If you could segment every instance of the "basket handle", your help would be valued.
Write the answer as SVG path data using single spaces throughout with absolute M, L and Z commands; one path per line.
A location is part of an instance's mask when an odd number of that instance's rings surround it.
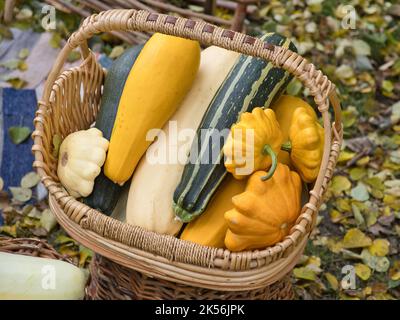
M 259 39 L 237 32 L 221 28 L 205 22 L 199 21 L 140 10 L 113 9 L 89 16 L 83 22 L 78 30 L 73 33 L 59 55 L 48 77 L 47 84 L 52 84 L 58 76 L 70 52 L 79 46 L 85 59 L 90 53 L 87 44 L 87 40 L 99 32 L 120 31 L 152 31 L 196 40 L 205 45 L 214 45 L 244 54 L 266 59 L 278 67 L 282 67 L 307 84 L 318 87 L 312 91 L 317 100 L 317 104 L 328 97 L 334 109 L 336 132 L 341 133 L 341 112 L 340 103 L 333 84 L 318 70 L 298 54 L 288 49 L 263 42 Z M 46 85 L 43 96 L 43 101 L 48 101 L 51 90 L 50 85 Z M 308 68 L 308 80 L 303 74 Z M 321 113 L 325 110 L 319 109 Z

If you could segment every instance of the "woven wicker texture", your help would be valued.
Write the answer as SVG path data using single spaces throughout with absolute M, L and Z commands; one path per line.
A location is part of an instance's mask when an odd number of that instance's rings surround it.
M 49 192 L 50 205 L 58 220 L 73 237 L 96 252 L 124 266 L 151 276 L 184 284 L 217 290 L 238 291 L 262 288 L 277 281 L 290 271 L 302 253 L 309 234 L 315 223 L 319 207 L 328 184 L 331 179 L 342 141 L 342 131 L 340 105 L 334 86 L 325 75 L 302 57 L 292 51 L 265 43 L 258 39 L 236 32 L 220 28 L 201 21 L 196 21 L 143 11 L 129 10 L 110 10 L 88 17 L 82 24 L 79 30 L 72 35 L 61 52 L 49 76 L 35 120 L 34 142 L 35 166 Z M 309 198 L 291 232 L 282 242 L 264 250 L 233 253 L 227 250 L 206 247 L 177 239 L 171 236 L 157 234 L 126 224 L 104 215 L 74 199 L 66 193 L 59 183 L 56 173 L 57 160 L 52 154 L 52 137 L 57 133 L 64 138 L 70 133 L 80 129 L 86 129 L 95 119 L 100 102 L 104 73 L 87 46 L 87 40 L 96 33 L 111 31 L 139 31 L 160 32 L 197 40 L 206 45 L 215 45 L 242 53 L 266 59 L 290 72 L 308 88 L 322 116 L 325 133 L 324 153 L 319 174 Z M 61 72 L 68 53 L 79 45 L 85 59 L 79 67 Z M 330 104 L 334 112 L 334 121 L 332 125 L 329 109 Z
M 59 260 L 71 263 L 71 261 L 59 253 L 46 242 L 38 239 L 28 238 L 16 238 L 0 237 L 0 252 L 2 252 L 30 256 L 46 258 Z
M 156 300 L 209 300 L 213 299 L 224 300 L 239 300 L 243 299 L 264 300 L 291 300 L 294 296 L 292 285 L 289 276 L 285 276 L 283 279 L 263 288 L 247 291 L 239 291 L 231 292 L 212 290 L 189 286 L 145 276 L 141 273 L 119 265 L 103 257 L 96 255 L 90 266 L 91 280 L 86 289 L 88 299 L 97 300 L 145 300 L 149 299 Z

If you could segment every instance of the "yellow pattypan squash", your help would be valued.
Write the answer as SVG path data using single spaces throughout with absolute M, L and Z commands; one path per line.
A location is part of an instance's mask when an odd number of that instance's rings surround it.
M 107 139 L 103 138 L 101 131 L 96 128 L 78 131 L 70 134 L 63 140 L 59 150 L 59 155 L 57 173 L 61 183 L 69 193 L 72 196 L 76 198 L 81 197 L 87 197 L 93 190 L 94 180 L 100 173 L 102 165 L 104 164 L 109 143 Z
M 280 241 L 287 235 L 293 226 L 301 211 L 301 199 L 302 183 L 299 175 L 295 172 L 290 170 L 288 166 L 279 163 L 273 176 L 268 181 L 263 181 L 262 177 L 267 173 L 263 171 L 256 171 L 249 179 L 246 188 L 244 192 L 232 198 L 234 208 L 226 212 L 225 216 L 228 226 L 225 238 L 225 244 L 228 249 L 232 251 L 237 251 L 264 248 L 275 244 Z
M 286 143 L 282 145 L 282 150 L 289 151 L 291 162 L 303 180 L 308 183 L 311 183 L 315 181 L 317 177 L 322 159 L 324 147 L 324 130 L 315 117 L 309 114 L 305 108 L 299 108 L 294 111 L 289 132 L 289 139 Z
M 282 133 L 284 142 L 288 141 L 289 137 L 289 132 L 294 112 L 299 108 L 305 108 L 308 113 L 316 119 L 318 118 L 313 108 L 306 102 L 300 98 L 288 95 L 282 95 L 271 107 L 274 111 Z M 278 156 L 278 161 L 287 165 L 291 165 L 290 157 L 287 152 L 280 152 Z
M 274 111 L 270 109 L 264 109 L 257 107 L 251 113 L 247 112 L 242 114 L 239 122 L 232 126 L 229 134 L 223 149 L 225 156 L 225 166 L 228 172 L 232 173 L 235 178 L 242 179 L 258 170 L 262 170 L 271 169 L 264 179 L 269 179 L 272 175 L 276 167 L 277 161 L 276 155 L 280 150 L 283 139 L 278 122 L 276 119 Z
M 299 98 L 291 96 L 285 95 L 279 98 L 271 107 L 275 112 L 285 143 L 283 144 L 281 149 L 288 152 L 280 152 L 278 156 L 278 161 L 285 164 L 289 165 L 298 172 L 303 180 L 308 183 L 314 182 L 317 177 L 322 158 L 324 145 L 324 130 L 318 122 L 318 119 L 315 111 L 308 103 Z

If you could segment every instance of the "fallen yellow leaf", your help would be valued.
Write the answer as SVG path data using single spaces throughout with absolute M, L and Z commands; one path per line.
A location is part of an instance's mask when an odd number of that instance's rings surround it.
M 328 272 L 325 273 L 325 278 L 326 278 L 331 288 L 336 291 L 338 290 L 339 284 L 337 278 L 332 274 Z
M 363 294 L 366 296 L 368 296 L 372 294 L 372 288 L 369 286 L 365 287 L 363 290 Z
M 342 162 L 346 162 L 352 159 L 356 154 L 354 152 L 342 151 L 341 151 L 338 158 L 338 162 L 340 163 Z
M 345 293 L 340 293 L 339 298 L 341 300 L 360 300 L 360 298 L 358 297 L 346 295 Z
M 338 210 L 332 209 L 330 213 L 330 217 L 332 222 L 335 223 L 337 223 L 344 218 L 343 214 L 339 211 Z
M 340 195 L 342 192 L 350 189 L 352 185 L 349 179 L 345 176 L 338 175 L 333 178 L 332 181 L 330 188 L 333 192 L 336 195 Z
M 356 228 L 353 228 L 349 230 L 348 231 L 344 237 L 342 243 L 343 248 L 349 249 L 353 248 L 357 248 L 368 247 L 372 244 L 372 239 L 367 236 L 360 230 Z
M 344 198 L 342 197 L 338 199 L 337 199 L 335 204 L 334 204 L 337 209 L 341 212 L 351 212 L 351 210 L 352 210 L 350 201 L 348 198 Z
M 368 156 L 366 156 L 360 159 L 356 162 L 357 166 L 362 166 L 368 164 L 370 160 L 370 157 Z
M 391 280 L 396 281 L 400 280 L 400 260 L 398 260 L 394 262 L 392 267 L 389 271 L 389 275 L 391 279 Z
M 334 239 L 330 238 L 329 238 L 326 243 L 326 245 L 330 251 L 332 251 L 334 253 L 338 253 L 342 250 L 343 246 L 343 242 L 341 241 L 335 241 Z
M 391 279 L 391 280 L 396 281 L 400 280 L 400 270 L 392 274 Z
M 355 271 L 357 276 L 361 279 L 365 281 L 369 279 L 371 275 L 371 269 L 366 265 L 361 263 L 357 263 L 355 266 Z
M 315 265 L 316 267 L 320 267 L 321 265 L 321 261 L 320 257 L 315 256 L 311 256 L 311 258 L 310 256 L 307 262 L 307 265 Z
M 294 268 L 293 272 L 294 276 L 298 279 L 301 279 L 315 281 L 316 279 L 316 275 L 314 271 L 305 267 L 301 267 L 299 268 Z
M 17 238 L 17 231 L 15 223 L 14 225 L 10 226 L 6 225 L 4 226 L 0 226 L 0 232 L 11 236 L 15 238 L 16 236 Z
M 390 244 L 388 240 L 384 239 L 377 239 L 373 241 L 372 245 L 368 248 L 370 253 L 375 256 L 382 257 L 386 256 L 389 252 L 389 248 Z

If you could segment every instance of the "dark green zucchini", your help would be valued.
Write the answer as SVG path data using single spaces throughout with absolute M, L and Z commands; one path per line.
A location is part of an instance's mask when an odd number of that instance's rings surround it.
M 144 45 L 139 45 L 128 49 L 117 59 L 113 63 L 106 75 L 102 98 L 99 112 L 96 118 L 96 122 L 95 127 L 102 131 L 104 137 L 110 140 L 113 127 L 118 108 L 120 97 L 123 91 L 125 83 L 130 71 L 134 64 Z M 122 187 L 114 183 L 105 176 L 102 169 L 100 174 L 95 180 L 93 192 L 87 197 L 83 199 L 84 203 L 93 208 L 98 210 L 107 215 L 111 215 L 116 205 L 122 191 Z
M 226 175 L 222 148 L 231 126 L 238 121 L 239 115 L 244 112 L 249 112 L 256 107 L 269 107 L 274 100 L 285 90 L 292 77 L 282 69 L 275 67 L 267 61 L 242 54 L 219 89 L 207 110 L 198 129 L 197 134 L 191 148 L 189 160 L 184 169 L 181 180 L 174 193 L 173 200 L 173 205 L 176 216 L 184 222 L 188 222 L 192 220 L 203 212 L 218 186 Z M 292 50 L 296 50 L 295 46 L 287 39 L 274 33 L 264 35 L 261 39 L 274 45 L 288 47 Z M 203 137 L 206 131 L 210 136 Z

